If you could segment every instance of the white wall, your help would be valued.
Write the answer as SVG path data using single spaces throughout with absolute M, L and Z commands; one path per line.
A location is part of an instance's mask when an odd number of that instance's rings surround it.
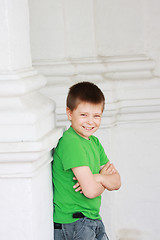
M 160 127 L 160 84 L 159 77 L 160 69 L 159 64 L 160 54 L 159 50 L 160 38 L 159 28 L 160 4 L 159 0 L 142 0 L 138 1 L 124 0 L 87 0 L 83 1 L 67 0 L 42 1 L 36 0 L 29 0 L 30 14 L 31 44 L 33 63 L 37 70 L 45 75 L 47 79 L 47 86 L 40 92 L 56 101 L 57 125 L 69 125 L 65 113 L 65 100 L 69 86 L 78 81 L 86 80 L 94 82 L 99 85 L 104 92 L 106 99 L 106 104 L 101 129 L 96 133 L 103 144 L 111 162 L 115 163 L 122 176 L 122 188 L 116 192 L 104 192 L 101 212 L 109 235 L 111 240 L 144 240 L 148 239 L 158 240 L 160 235 L 160 229 L 158 225 L 160 204 L 158 200 L 160 196 L 159 185 L 160 178 L 158 174 L 159 164 L 160 139 L 159 135 Z
M 111 239 L 115 239 L 115 231 L 116 233 L 117 239 L 123 239 L 127 240 L 134 239 L 152 239 L 154 240 L 159 239 L 159 222 L 158 220 L 160 216 L 159 209 L 160 186 L 159 185 L 159 153 L 160 155 L 159 141 L 160 123 L 133 124 L 129 124 L 119 125 L 107 130 L 105 135 L 102 128 L 97 134 L 100 138 L 107 151 L 109 159 L 116 165 L 121 174 L 122 182 L 122 188 L 117 192 L 104 194 L 101 212 L 111 237 Z

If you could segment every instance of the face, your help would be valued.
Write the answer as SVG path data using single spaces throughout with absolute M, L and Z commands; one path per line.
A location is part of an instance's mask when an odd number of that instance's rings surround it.
M 81 102 L 77 107 L 77 108 L 72 111 L 68 108 L 67 109 L 67 115 L 69 120 L 71 121 L 72 127 L 80 136 L 86 139 L 89 139 L 89 135 L 90 136 L 100 127 L 103 105 L 102 103 L 98 104 L 94 104 L 86 102 Z

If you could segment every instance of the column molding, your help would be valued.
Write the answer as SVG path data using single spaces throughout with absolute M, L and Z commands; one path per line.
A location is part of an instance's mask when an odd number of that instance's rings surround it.
M 33 62 L 33 66 L 40 72 L 44 74 L 47 80 L 47 86 L 40 91 L 43 93 L 53 99 L 56 103 L 57 107 L 56 111 L 57 115 L 57 125 L 68 125 L 68 123 L 65 112 L 65 100 L 69 86 L 80 81 L 91 81 L 100 86 L 104 93 L 106 98 L 106 104 L 102 121 L 101 128 L 111 127 L 120 124 L 125 124 L 135 122 L 139 123 L 160 121 L 160 83 L 159 78 L 154 76 L 153 73 L 155 62 L 145 55 L 135 55 L 131 56 L 125 56 L 103 57 L 91 58 L 54 60 L 50 61 L 44 60 L 38 60 Z
M 47 84 L 50 85 L 57 83 L 59 84 L 63 83 L 67 80 L 72 79 L 72 81 L 78 81 L 89 80 L 95 82 L 103 81 L 111 79 L 125 79 L 152 78 L 152 71 L 154 68 L 154 61 L 148 57 L 144 55 L 134 55 L 132 56 L 123 56 L 107 57 L 87 58 L 75 59 L 77 58 L 63 59 L 43 60 L 39 60 L 33 61 L 33 66 L 40 72 L 44 74 L 47 78 Z
M 17 71 L 16 70 L 12 71 L 0 72 L 0 87 L 1 85 L 0 92 L 0 96 L 5 97 L 9 96 L 10 97 L 22 96 L 33 91 L 38 90 L 46 85 L 46 78 L 42 75 L 38 74 L 38 72 L 32 67 L 30 68 L 28 68 Z
M 52 150 L 54 146 L 56 146 L 59 138 L 61 137 L 62 133 L 62 128 L 55 128 L 47 134 L 37 141 L 21 142 L 10 143 L 10 145 L 8 148 L 8 143 L 2 142 L 4 143 L 0 143 L 0 166 L 1 164 L 0 173 L 0 178 L 20 178 L 22 179 L 29 178 L 31 179 L 40 173 L 42 170 L 44 168 L 52 162 L 53 158 L 50 151 Z M 12 151 L 12 155 L 10 154 Z

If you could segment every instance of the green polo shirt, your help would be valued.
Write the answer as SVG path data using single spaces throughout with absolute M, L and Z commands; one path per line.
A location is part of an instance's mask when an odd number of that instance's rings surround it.
M 75 192 L 73 187 L 77 181 L 73 180 L 74 175 L 72 171 L 72 168 L 80 166 L 89 166 L 93 174 L 98 174 L 100 170 L 100 166 L 104 165 L 109 161 L 104 151 L 104 150 L 97 137 L 91 135 L 88 140 L 82 137 L 76 133 L 71 126 L 67 131 L 65 131 L 56 148 L 54 152 L 53 163 L 53 173 L 54 195 L 54 212 L 53 216 L 56 223 L 69 223 L 73 222 L 77 220 L 72 217 L 72 214 L 76 212 L 81 212 L 87 217 L 93 219 L 101 219 L 99 214 L 101 202 L 101 196 L 91 199 L 88 198 L 79 192 Z

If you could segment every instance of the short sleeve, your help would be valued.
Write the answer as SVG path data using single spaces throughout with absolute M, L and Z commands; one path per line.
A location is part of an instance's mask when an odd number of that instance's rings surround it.
M 100 166 L 101 166 L 107 163 L 109 160 L 104 150 L 104 149 L 99 141 L 97 142 L 99 142 L 99 146 L 100 158 Z
M 64 170 L 67 170 L 75 167 L 84 166 L 89 166 L 88 159 L 87 160 L 87 155 L 80 142 L 76 139 L 71 139 L 68 141 L 66 140 L 62 141 L 58 151 L 59 156 L 61 159 Z

